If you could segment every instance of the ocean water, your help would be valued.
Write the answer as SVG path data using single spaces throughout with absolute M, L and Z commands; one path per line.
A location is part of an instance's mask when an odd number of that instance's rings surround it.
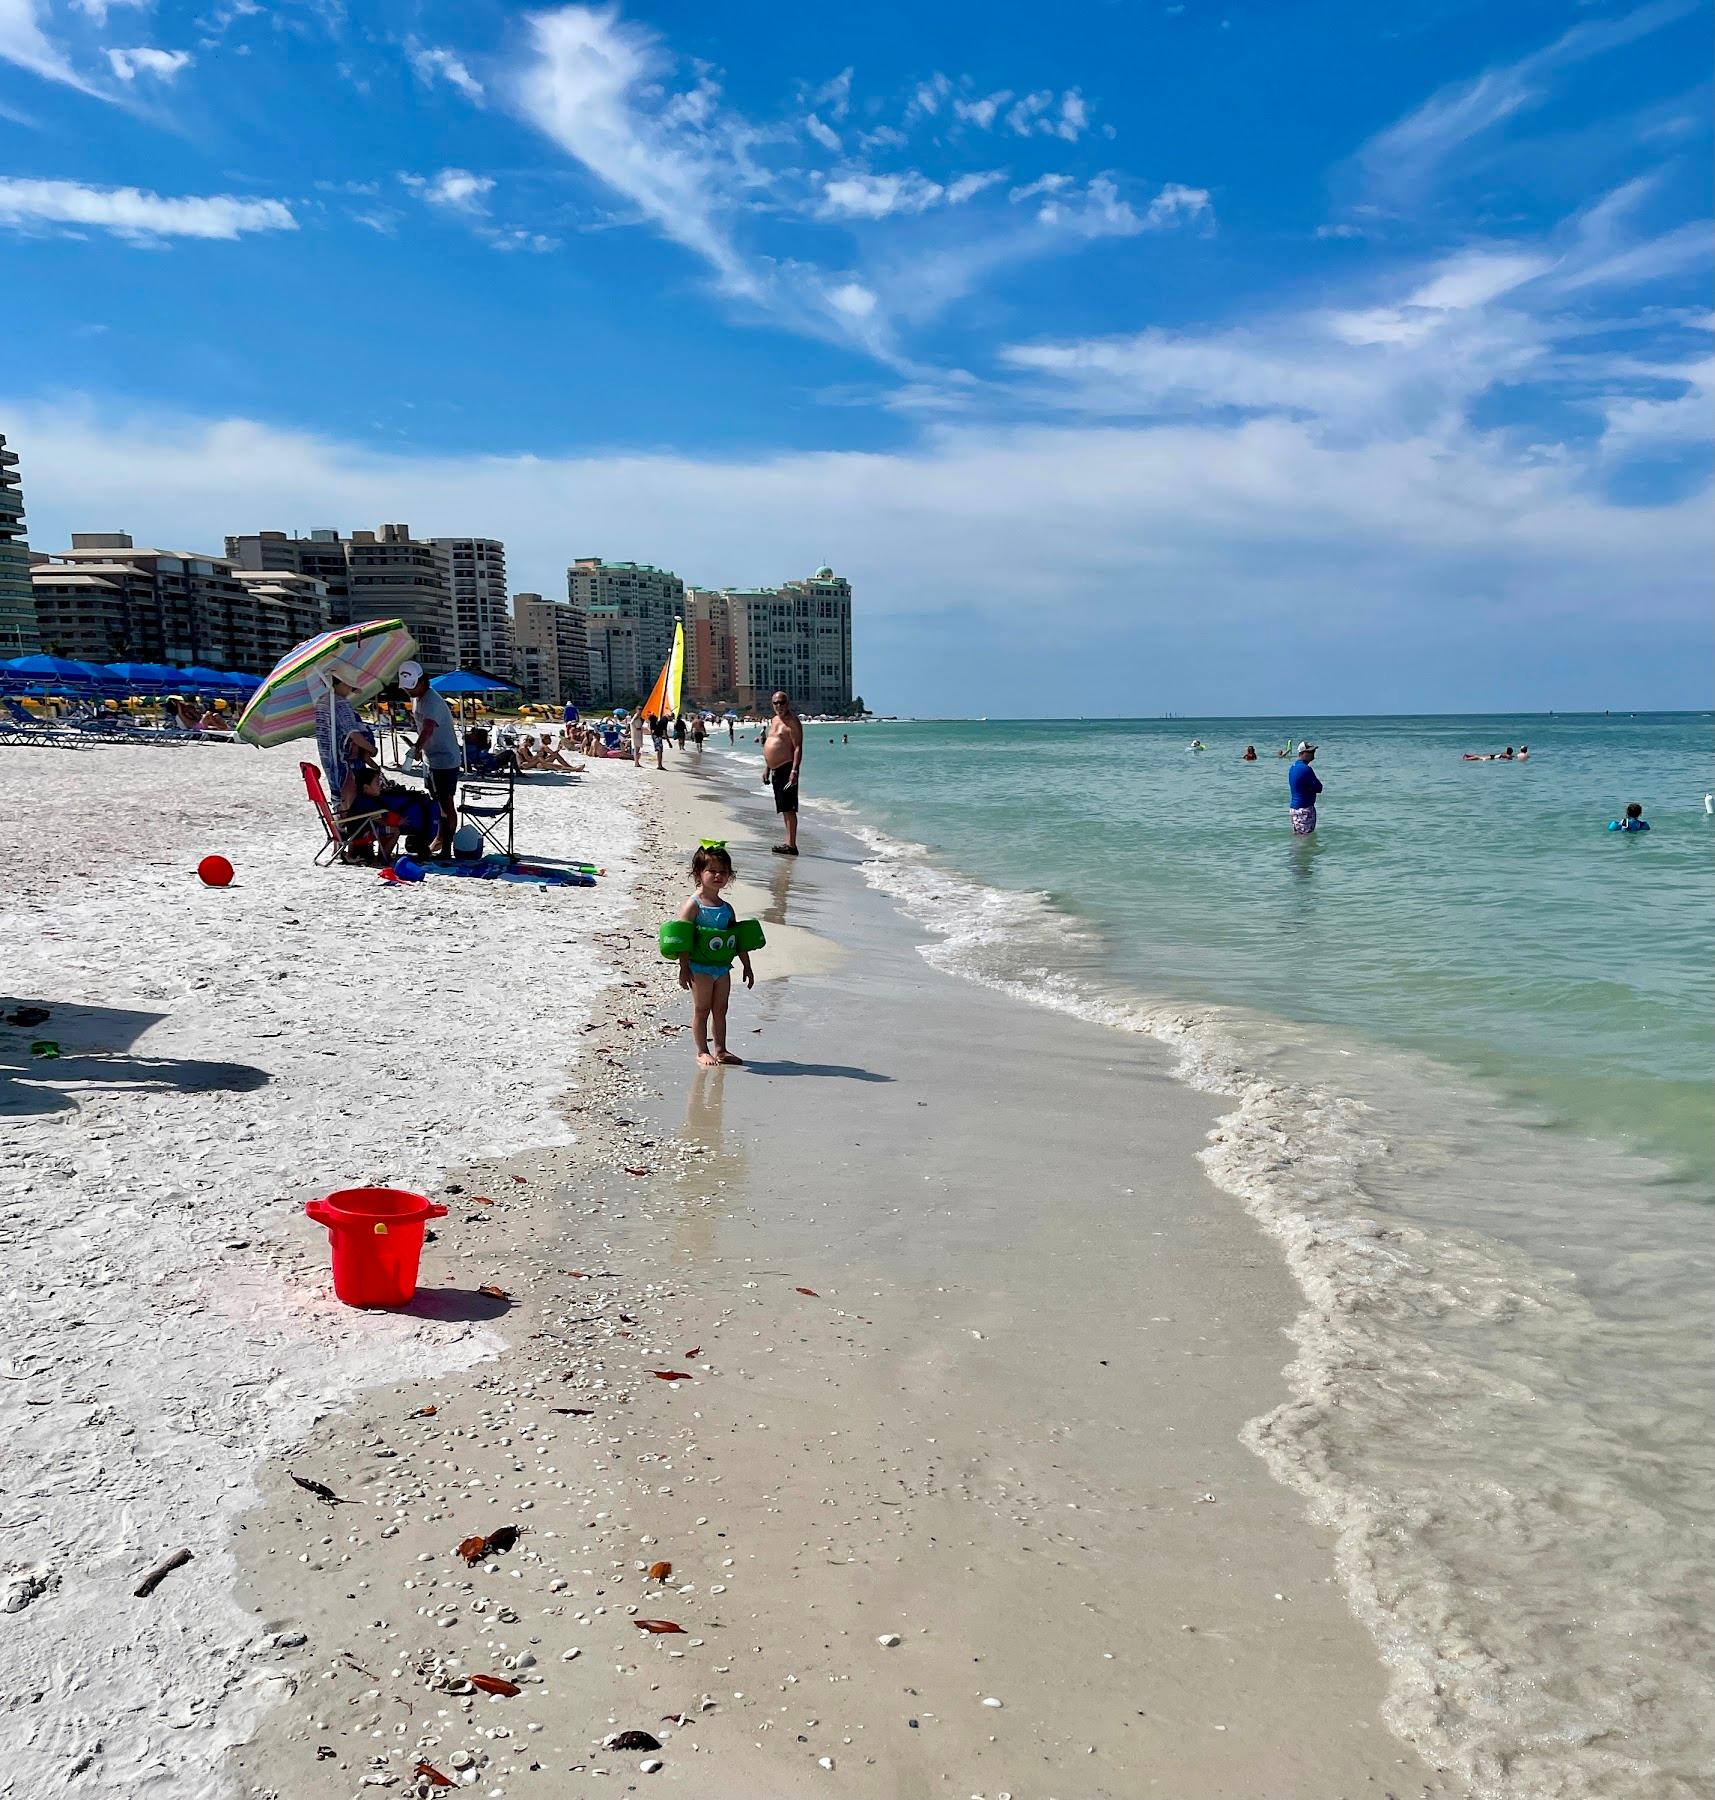
M 1287 1403 L 1251 1425 L 1248 1441 L 1335 1533 L 1345 1591 L 1390 1665 L 1389 1724 L 1493 1800 L 1690 1800 L 1715 1794 L 1715 914 L 1715 720 L 1702 716 L 906 723 L 808 730 L 806 804 L 865 845 L 865 875 L 923 925 L 925 957 L 954 972 L 1173 1046 L 1183 1078 L 1230 1101 L 1205 1164 L 1275 1237 L 1304 1291 Z M 1282 744 L 1303 734 L 1320 744 L 1321 828 L 1309 842 L 1290 837 Z M 1634 837 L 1604 829 L 1635 798 L 1655 829 Z M 1530 761 L 1503 766 L 1460 758 L 1524 740 Z

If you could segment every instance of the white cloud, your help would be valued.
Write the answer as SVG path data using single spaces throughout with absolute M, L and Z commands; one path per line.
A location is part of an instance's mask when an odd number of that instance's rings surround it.
M 960 176 L 947 184 L 946 193 L 947 204 L 956 206 L 964 203 L 990 187 L 998 184 L 1006 178 L 1003 170 L 974 171 Z
M 996 118 L 1012 97 L 1012 91 L 1003 89 L 976 100 L 954 99 L 953 106 L 956 117 L 983 130 L 992 129 Z
M 953 90 L 951 81 L 944 74 L 937 72 L 929 80 L 919 83 L 915 88 L 906 110 L 906 117 L 908 121 L 917 116 L 937 116 L 942 105 L 951 95 Z
M 517 77 L 517 98 L 525 116 L 600 181 L 620 195 L 671 238 L 709 263 L 726 292 L 754 299 L 762 297 L 764 282 L 735 244 L 729 228 L 726 189 L 737 171 L 716 147 L 650 109 L 645 90 L 665 72 L 666 59 L 652 33 L 623 23 L 613 12 L 572 5 L 528 20 L 535 57 Z
M 35 0 L 0 0 L 0 61 L 9 62 L 41 78 L 70 87 L 97 98 L 110 98 L 85 79 L 72 65 L 62 47 L 47 36 L 42 19 L 42 9 Z
M 1049 90 L 1041 90 L 1024 95 L 1015 102 L 1006 115 L 1006 127 L 1019 136 L 1030 136 L 1042 122 L 1040 117 L 1053 103 L 1053 93 Z
M 1062 95 L 1060 118 L 1053 128 L 1053 134 L 1066 141 L 1073 142 L 1087 129 L 1089 121 L 1087 105 L 1078 89 L 1073 89 Z
M 939 206 L 959 206 L 1005 178 L 1001 171 L 969 172 L 944 185 L 914 170 L 887 173 L 848 171 L 825 180 L 819 213 L 822 217 L 876 220 L 898 215 L 921 214 Z
M 804 126 L 807 133 L 825 148 L 836 153 L 841 149 L 841 139 L 833 129 L 812 112 L 805 117 Z
M 1170 228 L 1213 217 L 1209 192 L 1175 183 L 1166 184 L 1140 213 L 1121 196 L 1115 180 L 1105 175 L 1092 178 L 1080 196 L 1061 186 L 1049 192 L 1037 214 L 1040 223 L 1084 237 L 1131 236 Z
M 849 66 L 816 91 L 812 98 L 812 105 L 820 110 L 825 111 L 836 121 L 844 121 L 849 111 L 854 70 Z
M 273 199 L 250 199 L 224 195 L 167 197 L 135 188 L 99 188 L 68 181 L 0 177 L 0 225 L 83 227 L 105 230 L 136 240 L 168 238 L 233 239 L 250 232 L 297 229 L 296 221 L 286 203 Z
M 1550 96 L 1554 74 L 1648 35 L 1692 11 L 1698 0 L 1654 0 L 1628 13 L 1574 25 L 1550 44 L 1511 63 L 1493 66 L 1475 77 L 1447 85 L 1414 110 L 1370 140 L 1358 155 L 1374 187 L 1406 199 L 1427 184 L 1450 158 L 1506 120 L 1541 105 Z
M 820 211 L 826 217 L 878 220 L 897 214 L 921 213 L 943 201 L 945 188 L 915 170 L 886 174 L 853 172 L 826 179 Z
M 192 54 L 184 51 L 169 51 L 147 47 L 133 48 L 108 48 L 105 53 L 116 77 L 129 83 L 141 75 L 165 82 L 175 79 L 193 60 Z
M 484 104 L 485 88 L 458 54 L 448 49 L 424 45 L 415 38 L 407 38 L 405 46 L 408 62 L 417 80 L 425 87 L 433 87 L 437 81 L 444 81 L 476 105 Z
M 155 0 L 70 0 L 73 9 L 93 19 L 98 26 L 105 26 L 111 13 L 115 10 L 127 8 L 142 11 L 152 8 Z
M 403 184 L 431 204 L 462 212 L 480 212 L 485 210 L 487 197 L 495 188 L 495 181 L 491 178 L 476 175 L 465 169 L 448 167 L 431 177 L 403 174 L 399 177 Z
M 1603 651 L 1648 637 L 1663 656 L 1702 670 L 1711 521 L 1704 493 L 1672 505 L 1616 507 L 1561 462 L 1519 463 L 1481 436 L 1344 443 L 1308 423 L 1281 418 L 1152 426 L 941 427 L 905 451 L 695 456 L 592 450 L 577 456 L 479 455 L 460 445 L 403 456 L 274 429 L 256 421 L 173 419 L 151 405 L 132 422 L 108 393 L 95 400 L 63 395 L 0 407 L 17 444 L 28 447 L 32 517 L 47 544 L 89 517 L 124 517 L 156 540 L 215 546 L 242 522 L 407 517 L 425 531 L 483 530 L 504 540 L 516 584 L 547 590 L 564 564 L 564 519 L 601 518 L 608 541 L 704 583 L 804 572 L 828 557 L 856 586 L 864 693 L 889 705 L 982 710 L 1046 695 L 1097 713 L 1211 705 L 1274 711 L 1286 669 L 1295 707 L 1446 705 L 1472 670 L 1493 672 L 1495 698 L 1521 705 L 1520 669 L 1542 680 L 1569 641 L 1595 684 Z M 1295 652 L 1307 617 L 1356 664 L 1337 691 Z M 946 648 L 953 633 L 970 651 L 949 690 Z M 1562 690 L 1541 704 L 1611 703 L 1611 695 Z M 1074 595 L 1082 629 L 1064 644 L 1056 626 Z
M 838 310 L 856 319 L 867 319 L 874 311 L 877 304 L 877 295 L 860 283 L 854 281 L 841 284 L 829 292 L 830 303 Z

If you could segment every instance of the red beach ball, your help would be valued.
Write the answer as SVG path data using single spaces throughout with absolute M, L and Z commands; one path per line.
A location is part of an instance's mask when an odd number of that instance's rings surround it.
M 205 885 L 224 888 L 233 881 L 235 870 L 227 858 L 216 853 L 203 857 L 197 866 L 198 876 Z

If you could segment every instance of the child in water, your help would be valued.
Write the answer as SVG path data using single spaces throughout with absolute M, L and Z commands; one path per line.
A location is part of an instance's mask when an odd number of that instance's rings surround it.
M 699 1065 L 739 1065 L 744 1060 L 726 1047 L 726 1020 L 731 987 L 731 967 L 696 963 L 693 953 L 680 956 L 679 985 L 693 993 L 693 1030 Z M 734 878 L 733 862 L 724 846 L 704 844 L 694 853 L 691 866 L 697 889 L 676 917 L 687 924 L 712 930 L 727 930 L 737 925 L 733 907 L 720 896 Z M 738 951 L 745 987 L 754 986 L 754 976 L 748 952 Z M 708 1043 L 711 1025 L 714 1044 L 712 1052 Z
M 1633 801 L 1626 806 L 1624 819 L 1610 821 L 1609 830 L 1631 832 L 1648 831 L 1652 828 L 1642 816 L 1642 805 Z

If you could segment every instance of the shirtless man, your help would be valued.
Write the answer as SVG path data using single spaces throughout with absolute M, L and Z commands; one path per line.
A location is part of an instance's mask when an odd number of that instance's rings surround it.
M 783 819 L 786 842 L 773 846 L 774 853 L 791 856 L 799 855 L 797 843 L 799 784 L 804 742 L 802 725 L 786 693 L 777 690 L 771 698 L 772 714 L 763 743 L 764 781 L 773 791 L 777 812 Z

